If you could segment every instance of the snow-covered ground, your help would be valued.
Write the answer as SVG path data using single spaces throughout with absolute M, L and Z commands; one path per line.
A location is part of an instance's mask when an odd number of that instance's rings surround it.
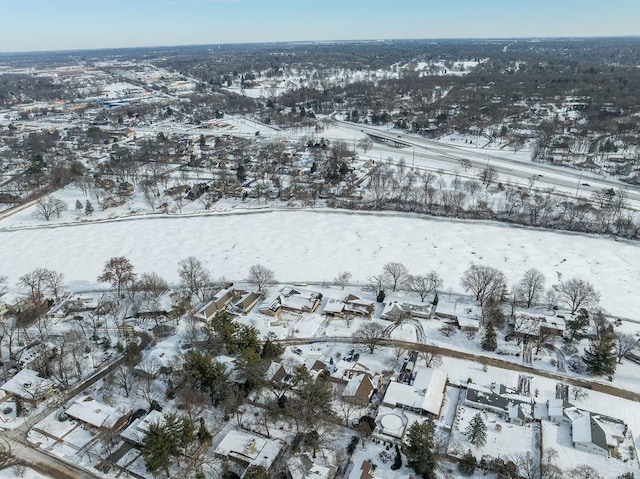
M 246 210 L 207 216 L 121 219 L 108 222 L 17 230 L 0 230 L 0 274 L 7 275 L 12 286 L 25 273 L 42 266 L 64 273 L 72 289 L 93 289 L 104 264 L 110 257 L 123 255 L 130 259 L 138 272 L 155 271 L 173 282 L 177 282 L 177 261 L 188 256 L 195 256 L 205 263 L 215 276 L 238 280 L 246 276 L 251 265 L 261 263 L 275 271 L 277 279 L 284 281 L 332 281 L 340 271 L 350 271 L 354 282 L 363 283 L 369 276 L 379 273 L 386 262 L 393 261 L 404 263 L 413 274 L 436 270 L 444 279 L 443 291 L 461 292 L 460 277 L 472 263 L 493 266 L 503 271 L 510 282 L 517 282 L 528 268 L 537 268 L 544 273 L 549 285 L 574 276 L 591 281 L 602 296 L 601 304 L 609 313 L 623 317 L 633 317 L 640 304 L 635 286 L 640 279 L 640 248 L 635 244 L 595 236 L 536 230 L 487 222 L 457 221 L 402 214 L 367 214 L 328 210 L 282 211 Z

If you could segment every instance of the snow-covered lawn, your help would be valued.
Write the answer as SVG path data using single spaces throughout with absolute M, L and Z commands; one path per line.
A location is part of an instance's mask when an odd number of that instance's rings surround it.
M 246 277 L 251 264 L 261 263 L 274 270 L 280 281 L 331 281 L 341 271 L 351 271 L 354 281 L 363 282 L 390 261 L 403 262 L 414 275 L 434 269 L 444 278 L 444 290 L 461 291 L 460 278 L 471 263 L 491 265 L 504 271 L 510 282 L 518 281 L 525 270 L 535 267 L 544 273 L 549 284 L 575 276 L 591 281 L 602 294 L 602 305 L 609 313 L 627 317 L 640 308 L 640 296 L 636 295 L 635 286 L 640 280 L 640 248 L 635 244 L 593 236 L 535 230 L 492 223 L 448 220 L 413 215 L 391 214 L 358 214 L 329 210 L 307 211 L 253 211 L 190 217 L 163 217 L 122 220 L 105 223 L 40 228 L 25 230 L 0 230 L 0 273 L 8 276 L 12 285 L 22 275 L 41 265 L 64 273 L 72 289 L 93 288 L 105 262 L 109 257 L 124 255 L 130 259 L 138 272 L 155 271 L 173 282 L 177 282 L 177 262 L 190 254 L 201 259 L 216 277 L 222 276 L 236 280 Z

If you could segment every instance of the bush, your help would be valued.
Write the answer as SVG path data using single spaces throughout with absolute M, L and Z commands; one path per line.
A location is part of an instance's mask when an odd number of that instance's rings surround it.
M 347 451 L 349 455 L 353 454 L 355 451 L 358 444 L 359 440 L 358 436 L 352 436 L 351 440 L 347 448 Z
M 477 465 L 476 460 L 470 449 L 462 457 L 458 464 L 458 468 L 461 473 L 466 476 L 471 476 L 475 471 Z
M 377 302 L 378 302 L 382 303 L 384 300 L 386 296 L 385 292 L 382 289 L 378 294 L 376 298 Z
M 396 470 L 401 468 L 402 466 L 402 459 L 401 455 L 400 450 L 397 444 L 395 446 L 395 450 L 396 454 L 395 456 L 394 463 L 390 466 L 391 470 Z

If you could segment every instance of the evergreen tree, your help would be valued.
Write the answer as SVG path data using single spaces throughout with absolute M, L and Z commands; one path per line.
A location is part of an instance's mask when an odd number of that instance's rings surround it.
M 169 468 L 172 457 L 177 457 L 181 454 L 181 450 L 195 439 L 194 433 L 195 427 L 192 420 L 185 416 L 180 417 L 173 413 L 164 416 L 164 421 L 151 424 L 143 442 L 142 454 L 148 471 L 152 473 L 162 470 L 169 476 Z
M 400 450 L 398 444 L 395 444 L 395 457 L 394 462 L 391 466 L 391 470 L 397 470 L 401 468 L 402 466 L 402 458 Z
M 411 468 L 424 479 L 431 479 L 434 475 L 435 470 L 438 464 L 439 458 L 435 436 L 435 425 L 432 419 L 430 418 L 422 422 L 414 422 L 409 429 L 407 436 L 407 445 L 403 446 L 403 451 L 408 460 L 407 464 Z
M 250 465 L 245 472 L 243 476 L 244 479 L 269 479 L 269 476 L 264 466 L 258 465 Z
M 84 207 L 85 215 L 90 216 L 94 212 L 94 208 L 90 202 L 88 199 L 85 204 L 85 209 Z
M 466 429 L 464 433 L 468 440 L 474 445 L 478 447 L 482 446 L 486 444 L 487 434 L 487 428 L 484 422 L 480 413 L 477 413 L 472 419 Z
M 485 328 L 485 334 L 482 340 L 481 346 L 483 350 L 490 351 L 495 351 L 497 348 L 497 343 L 496 330 L 494 324 L 490 321 Z
M 236 176 L 239 183 L 243 184 L 246 180 L 246 170 L 243 164 L 238 164 L 236 172 Z
M 608 334 L 604 334 L 591 339 L 583 357 L 588 372 L 593 375 L 605 375 L 612 377 L 615 372 L 617 363 L 615 351 L 615 336 Z
M 76 200 L 75 204 L 75 208 L 77 211 L 81 211 L 83 208 L 83 206 L 80 200 Z
M 589 314 L 587 310 L 582 307 L 577 313 L 575 318 L 567 321 L 567 328 L 569 335 L 569 339 L 572 341 L 577 338 L 583 335 L 589 325 Z
M 476 459 L 470 449 L 461 458 L 458 464 L 458 468 L 461 473 L 466 476 L 471 476 L 475 471 L 477 464 Z

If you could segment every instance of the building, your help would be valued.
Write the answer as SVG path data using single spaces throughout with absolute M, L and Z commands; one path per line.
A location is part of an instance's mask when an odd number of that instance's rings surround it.
M 12 378 L 0 387 L 5 393 L 19 398 L 35 406 L 45 399 L 53 395 L 55 391 L 53 382 L 45 378 L 39 377 L 36 371 L 24 368 L 20 371 Z
M 156 410 L 152 410 L 144 418 L 136 418 L 119 436 L 134 446 L 138 446 L 142 445 L 151 425 L 154 424 L 163 424 L 165 420 L 162 412 Z
M 491 388 L 487 388 L 471 383 L 467 385 L 466 397 L 463 405 L 477 409 L 491 411 L 501 416 L 509 422 L 521 425 L 533 419 L 533 401 L 531 397 L 521 395 L 501 384 Z
M 123 428 L 127 423 L 133 411 L 131 407 L 124 406 L 116 408 L 95 400 L 91 396 L 83 395 L 75 399 L 65 411 L 68 416 L 81 422 L 91 427 L 104 430 L 117 431 Z
M 230 303 L 240 297 L 239 292 L 230 288 L 225 288 L 217 292 L 212 299 L 203 306 L 198 311 L 195 316 L 205 321 L 210 321 L 216 313 L 225 310 Z
M 323 313 L 327 316 L 342 318 L 359 316 L 360 317 L 370 318 L 373 314 L 375 310 L 375 304 L 370 301 L 362 299 L 357 296 L 349 293 L 344 299 L 329 299 L 325 306 L 324 305 Z
M 341 397 L 343 401 L 362 406 L 368 405 L 371 397 L 375 391 L 376 387 L 369 374 L 365 374 L 354 375 L 348 382 L 343 391 Z
M 301 454 L 292 457 L 287 460 L 287 471 L 291 479 L 332 479 L 336 476 L 337 468 L 334 466 L 329 467 L 318 464 L 306 454 Z
M 282 444 L 277 441 L 256 436 L 247 432 L 232 430 L 227 432 L 219 443 L 214 452 L 217 457 L 230 460 L 246 468 L 251 465 L 262 466 L 268 471 L 282 452 Z
M 300 288 L 285 287 L 278 293 L 267 298 L 259 307 L 259 312 L 266 315 L 277 316 L 283 311 L 288 311 L 296 313 L 306 313 L 315 312 L 322 300 L 322 294 L 317 292 Z
M 424 304 L 402 303 L 394 301 L 389 303 L 385 303 L 384 308 L 381 314 L 381 319 L 392 321 L 396 321 L 402 318 L 409 318 L 407 317 L 422 319 L 432 319 L 432 311 L 436 307 L 432 304 Z
M 431 368 L 422 368 L 417 371 L 415 379 L 412 385 L 395 382 L 389 384 L 383 400 L 383 404 L 390 407 L 398 407 L 416 412 L 420 414 L 428 414 L 435 417 L 439 417 L 444 397 L 444 393 L 447 382 L 447 375 L 442 371 Z

